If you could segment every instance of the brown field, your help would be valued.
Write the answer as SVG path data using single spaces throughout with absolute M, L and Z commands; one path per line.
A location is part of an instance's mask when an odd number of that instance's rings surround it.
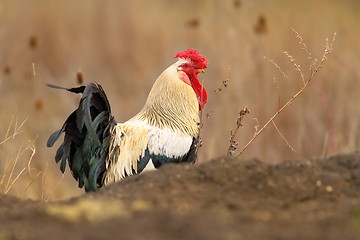
M 46 203 L 39 201 L 21 200 L 13 197 L 0 195 L 0 240 L 25 239 L 31 240 L 52 239 L 127 239 L 141 240 L 148 239 L 165 240 L 169 239 L 210 240 L 340 240 L 358 240 L 360 233 L 360 154 L 348 154 L 322 159 L 309 159 L 284 161 L 275 165 L 262 163 L 254 159 L 241 161 L 229 158 L 222 158 L 193 166 L 185 164 L 170 164 L 156 171 L 150 171 L 111 185 L 95 193 L 90 193 L 68 200 Z
M 119 122 L 127 120 L 140 110 L 155 79 L 166 67 L 173 63 L 175 53 L 190 47 L 197 49 L 209 59 L 209 69 L 201 76 L 211 97 L 203 113 L 204 125 L 202 131 L 203 146 L 200 150 L 199 162 L 205 162 L 213 158 L 225 155 L 229 144 L 230 130 L 234 128 L 239 110 L 247 106 L 252 113 L 246 116 L 237 137 L 240 150 L 254 134 L 255 117 L 262 126 L 278 108 L 278 85 L 282 104 L 301 87 L 300 75 L 283 52 L 286 51 L 294 57 L 306 75 L 311 64 L 290 28 L 295 28 L 302 36 L 314 58 L 321 59 L 324 50 L 325 38 L 331 38 L 336 31 L 337 36 L 332 53 L 322 69 L 302 95 L 276 119 L 277 125 L 296 152 L 290 149 L 272 125 L 258 137 L 241 157 L 240 162 L 244 158 L 256 157 L 266 162 L 275 163 L 285 159 L 320 157 L 360 150 L 360 90 L 358 83 L 360 76 L 359 64 L 360 52 L 360 2 L 355 0 L 338 1 L 334 0 L 300 1 L 272 0 L 192 1 L 188 0 L 176 1 L 165 0 L 157 1 L 64 0 L 60 1 L 37 0 L 2 0 L 0 6 L 0 193 L 25 198 L 51 200 L 63 199 L 82 194 L 69 172 L 62 176 L 53 159 L 56 149 L 47 149 L 46 144 L 47 137 L 60 127 L 67 116 L 77 105 L 79 98 L 68 93 L 47 88 L 44 84 L 49 83 L 70 87 L 78 84 L 77 73 L 82 73 L 84 83 L 97 82 L 103 86 L 109 98 L 114 115 Z M 264 56 L 269 57 L 279 64 L 288 77 L 284 78 Z M 215 92 L 228 79 L 228 87 Z

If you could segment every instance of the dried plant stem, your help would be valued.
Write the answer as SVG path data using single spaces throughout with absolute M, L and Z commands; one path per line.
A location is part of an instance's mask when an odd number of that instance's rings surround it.
M 6 174 L 8 170 L 11 166 L 11 163 L 10 162 L 6 162 L 5 165 L 2 175 L 2 177 L 0 181 L 0 187 L 1 189 L 4 185 Z M 8 156 L 6 159 L 7 159 L 10 157 Z
M 227 153 L 229 155 L 234 155 L 238 145 L 238 143 L 239 142 L 235 141 L 235 137 L 237 133 L 237 132 L 242 125 L 242 120 L 244 116 L 250 113 L 249 109 L 246 106 L 244 109 L 240 110 L 238 118 L 236 122 L 236 127 L 234 131 L 231 131 L 230 141 L 229 147 Z
M 303 92 L 310 82 L 315 74 L 313 74 L 301 89 L 295 94 L 280 108 L 278 110 L 264 125 L 263 127 L 262 127 L 257 131 L 255 133 L 248 143 L 246 144 L 237 156 L 238 158 L 250 145 L 259 135 L 278 115 L 287 107 L 293 102 L 295 98 L 297 98 L 300 94 L 304 93 Z
M 297 64 L 295 59 L 286 51 L 284 53 L 289 59 L 293 64 L 294 67 L 297 72 L 299 72 L 301 79 L 303 84 L 305 84 L 305 78 L 302 72 L 301 67 L 299 64 Z
M 42 175 L 41 186 L 41 199 L 43 200 L 47 200 L 48 197 L 45 191 L 46 191 L 47 187 L 46 189 L 46 174 L 48 170 L 49 166 L 48 162 L 46 162 L 46 166 L 44 170 Z M 64 176 L 64 175 L 63 173 L 61 179 L 62 180 Z
M 284 141 L 290 149 L 294 152 L 296 152 L 295 150 L 288 141 L 282 133 L 275 123 L 275 121 L 272 121 L 272 123 L 275 128 Z
M 30 157 L 27 165 L 28 171 L 31 177 L 32 174 L 31 173 L 31 163 L 33 158 L 36 153 L 36 149 L 34 144 L 38 136 L 32 141 L 31 140 L 29 147 L 28 147 L 31 151 L 31 155 Z
M 278 108 L 280 108 L 281 101 L 280 90 L 278 85 L 276 81 L 276 78 L 274 77 L 273 81 L 276 87 L 278 99 Z
M 3 140 L 0 144 L 0 145 L 4 143 L 4 141 L 5 143 L 7 138 L 8 138 L 11 128 L 12 125 L 15 117 L 15 114 L 12 115 L 12 116 L 8 127 L 4 138 L 6 140 Z
M 308 85 L 314 77 L 322 68 L 324 63 L 327 59 L 328 55 L 330 54 L 332 50 L 332 46 L 334 42 L 336 37 L 336 33 L 335 33 L 331 42 L 330 44 L 328 39 L 326 39 L 326 41 L 324 53 L 320 62 L 316 69 L 310 69 L 310 73 L 308 78 L 305 82 L 305 79 L 300 67 L 295 61 L 289 54 L 285 53 L 290 59 L 290 61 L 294 64 L 295 68 L 296 71 L 300 72 L 301 77 L 304 83 L 301 89 L 297 92 L 280 108 L 277 111 L 261 128 L 256 131 L 255 132 L 253 136 L 250 140 L 243 148 L 239 153 L 237 156 L 238 158 L 251 144 L 265 129 L 269 124 L 273 122 L 275 118 L 293 102 L 296 98 L 302 94 Z M 288 146 L 290 146 L 289 143 Z M 286 140 L 285 141 L 288 143 Z
M 26 169 L 26 167 L 24 167 L 18 174 L 14 179 L 8 187 L 7 185 L 7 188 L 4 193 L 5 194 L 7 194 L 10 189 L 11 189 L 14 184 Z M 10 178 L 9 179 L 10 181 Z
M 322 152 L 321 157 L 323 158 L 327 157 L 327 151 L 329 136 L 329 132 L 326 132 L 324 140 Z
M 8 178 L 8 180 L 5 188 L 5 192 L 7 192 L 9 189 L 9 184 L 11 189 L 11 187 L 10 182 L 12 177 L 15 170 L 15 168 L 19 159 L 23 152 L 22 151 L 23 145 L 21 145 L 18 151 L 13 164 L 9 175 Z
M 28 117 L 26 117 L 22 123 L 18 126 L 17 125 L 17 119 L 16 121 L 13 134 L 9 136 L 9 132 L 13 121 L 13 117 L 12 119 L 9 126 L 5 136 L 4 140 L 1 141 L 0 144 L 1 145 L 8 141 L 8 140 L 12 138 L 13 139 L 18 135 L 22 133 L 24 131 L 22 130 L 21 129 L 28 119 Z
M 24 192 L 26 192 L 29 188 L 35 181 L 38 176 L 41 176 L 39 175 L 43 172 L 39 171 L 35 176 L 35 178 L 34 176 L 28 185 L 25 189 Z
M 286 80 L 290 80 L 289 79 L 288 77 L 278 64 L 272 59 L 268 57 L 264 56 L 264 60 L 265 59 L 271 63 L 283 76 Z
M 302 88 L 294 95 L 280 108 L 278 110 L 258 131 L 256 131 L 252 138 L 250 140 L 243 148 L 237 156 L 238 158 L 250 145 L 259 135 L 279 114 L 288 106 L 293 102 L 295 98 L 296 98 L 301 94 L 302 94 L 304 90 L 308 85 L 311 79 L 309 80 L 308 80 Z
M 0 181 L 0 186 L 4 194 L 7 194 L 25 171 L 27 168 L 31 176 L 31 162 L 36 152 L 34 144 L 36 137 L 33 141 L 29 141 L 29 145 L 24 147 L 24 144 L 21 144 L 13 160 L 8 162 L 6 162 L 4 171 L 3 172 L 2 177 Z M 0 145 L 4 144 L 8 141 L 16 136 L 22 132 L 21 127 L 22 129 L 27 119 L 27 117 L 19 126 L 18 124 L 17 117 L 14 123 L 15 116 L 12 119 L 6 134 L 4 140 L 0 142 Z M 32 151 L 31 155 L 28 161 L 27 167 L 23 167 L 20 172 L 15 175 L 15 171 L 19 161 L 22 155 L 30 149 Z M 10 130 L 12 127 L 14 124 L 14 132 L 10 135 Z

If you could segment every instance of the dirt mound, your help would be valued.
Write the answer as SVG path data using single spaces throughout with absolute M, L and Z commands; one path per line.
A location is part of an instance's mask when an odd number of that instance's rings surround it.
M 66 201 L 46 204 L 41 202 L 25 201 L 4 196 L 0 197 L 0 239 L 166 239 L 335 239 L 360 239 L 360 154 L 356 154 L 337 156 L 325 159 L 285 161 L 276 165 L 268 165 L 256 160 L 241 160 L 222 158 L 199 165 L 167 165 L 159 170 L 132 177 L 94 193 Z

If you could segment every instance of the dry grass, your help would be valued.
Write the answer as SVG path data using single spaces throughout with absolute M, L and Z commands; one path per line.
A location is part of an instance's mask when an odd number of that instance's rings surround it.
M 7 159 L 3 163 L 2 173 L 0 173 L 0 193 L 8 194 L 13 187 L 23 188 L 24 192 L 25 193 L 40 175 L 41 171 L 38 171 L 34 178 L 31 163 L 35 155 L 36 151 L 34 144 L 36 140 L 35 138 L 34 140 L 21 143 L 17 150 L 13 154 L 1 155 L 1 159 Z M 0 141 L 0 145 L 1 153 L 5 153 L 8 152 L 7 149 L 12 149 L 12 145 L 18 144 L 18 139 L 22 139 L 21 135 L 24 131 L 24 126 L 27 120 L 27 118 L 20 123 L 19 122 L 17 117 L 13 114 L 10 121 L 9 125 L 4 136 L 3 140 Z M 23 182 L 16 186 L 17 182 L 22 178 L 31 178 L 29 183 L 26 187 Z M 24 177 L 26 170 L 28 175 L 29 176 Z M 26 161 L 27 165 L 23 166 Z
M 281 106 L 281 100 L 279 88 L 276 83 L 275 79 L 274 77 L 274 82 L 276 86 L 278 97 L 278 106 L 277 110 L 267 121 L 261 128 L 255 127 L 255 132 L 252 138 L 246 144 L 237 155 L 238 158 L 268 126 L 272 123 L 276 130 L 289 148 L 293 151 L 296 152 L 292 146 L 291 146 L 278 127 L 275 123 L 275 120 L 279 115 L 281 113 L 293 103 L 295 99 L 299 97 L 305 90 L 308 86 L 310 82 L 314 81 L 315 77 L 323 67 L 325 62 L 332 51 L 333 47 L 336 37 L 336 33 L 334 34 L 331 43 L 326 37 L 326 42 L 323 54 L 319 63 L 317 65 L 317 59 L 313 59 L 311 53 L 308 49 L 301 36 L 296 30 L 292 28 L 292 30 L 296 36 L 298 40 L 302 50 L 306 53 L 307 57 L 310 61 L 309 71 L 305 80 L 305 75 L 301 69 L 301 67 L 292 56 L 286 50 L 284 53 L 290 60 L 296 72 L 298 72 L 300 76 L 302 84 L 301 88 L 294 94 Z M 234 132 L 231 132 L 229 149 L 227 154 L 233 155 L 235 154 L 237 143 L 234 139 L 238 130 L 242 125 L 241 122 L 244 116 L 249 113 L 249 109 L 245 108 L 241 110 L 238 118 L 236 122 L 236 127 Z M 266 58 L 281 72 L 284 77 L 288 80 L 287 76 L 278 64 L 272 60 L 268 58 Z
M 118 121 L 125 121 L 139 111 L 154 81 L 161 71 L 173 62 L 172 56 L 179 51 L 193 46 L 208 58 L 210 65 L 203 77 L 208 92 L 216 91 L 223 81 L 227 81 L 227 88 L 210 96 L 204 111 L 205 120 L 202 132 L 203 145 L 199 153 L 199 163 L 226 153 L 229 145 L 229 133 L 241 107 L 246 106 L 252 111 L 250 117 L 245 117 L 241 123 L 245 126 L 253 126 L 255 115 L 259 126 L 263 126 L 279 105 L 278 90 L 282 99 L 289 99 L 303 84 L 299 71 L 293 71 L 294 65 L 281 53 L 286 50 L 290 53 L 302 70 L 311 63 L 288 30 L 291 26 L 300 31 L 314 57 L 322 54 L 323 39 L 334 32 L 338 33 L 336 50 L 316 80 L 291 109 L 278 117 L 275 123 L 296 152 L 289 148 L 275 128 L 267 128 L 241 157 L 245 158 L 254 156 L 269 162 L 275 162 L 283 159 L 318 156 L 357 150 L 360 145 L 360 110 L 358 106 L 360 96 L 357 82 L 360 76 L 358 65 L 360 53 L 359 19 L 356 11 L 360 6 L 358 1 L 317 0 L 293 1 L 280 0 L 268 1 L 259 0 L 247 1 L 163 1 L 150 2 L 142 0 L 130 1 L 67 1 L 30 0 L 26 5 L 20 0 L 5 0 L 0 3 L 0 113 L 0 137 L 5 135 L 15 108 L 17 113 L 18 120 L 28 118 L 21 134 L 0 147 L 0 175 L 26 146 L 30 141 L 37 139 L 33 144 L 36 152 L 31 161 L 31 177 L 27 167 L 32 152 L 29 147 L 17 160 L 9 185 L 26 166 L 7 194 L 40 199 L 56 200 L 81 194 L 68 170 L 63 177 L 52 159 L 56 150 L 46 148 L 47 137 L 62 124 L 66 117 L 77 105 L 78 98 L 67 94 L 57 93 L 46 88 L 46 83 L 68 86 L 95 81 L 102 84 L 107 93 L 115 116 Z M 237 141 L 243 147 L 254 133 L 252 127 L 244 127 L 238 132 Z M 262 56 L 270 56 L 288 76 L 284 78 L 283 74 Z M 325 13 L 320 15 L 319 9 Z M 276 84 L 272 80 L 274 75 Z

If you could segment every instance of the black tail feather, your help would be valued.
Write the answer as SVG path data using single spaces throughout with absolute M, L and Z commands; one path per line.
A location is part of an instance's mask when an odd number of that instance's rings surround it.
M 49 88 L 62 89 L 75 93 L 82 93 L 82 97 L 80 101 L 79 106 L 66 120 L 61 129 L 53 133 L 48 139 L 47 146 L 51 148 L 63 132 L 65 132 L 64 142 L 60 146 L 55 155 L 55 161 L 60 162 L 60 170 L 64 173 L 67 161 L 74 177 L 79 183 L 79 187 L 85 186 L 85 191 L 94 191 L 102 185 L 102 176 L 105 170 L 105 160 L 107 157 L 109 146 L 110 132 L 115 123 L 111 113 L 110 105 L 105 93 L 100 85 L 92 83 L 88 85 L 72 88 L 64 88 L 56 85 L 48 84 Z
M 86 86 L 82 86 L 71 88 L 66 88 L 59 86 L 51 84 L 47 84 L 48 87 L 56 89 L 60 89 L 69 91 L 75 93 L 83 93 L 85 88 L 86 88 Z

